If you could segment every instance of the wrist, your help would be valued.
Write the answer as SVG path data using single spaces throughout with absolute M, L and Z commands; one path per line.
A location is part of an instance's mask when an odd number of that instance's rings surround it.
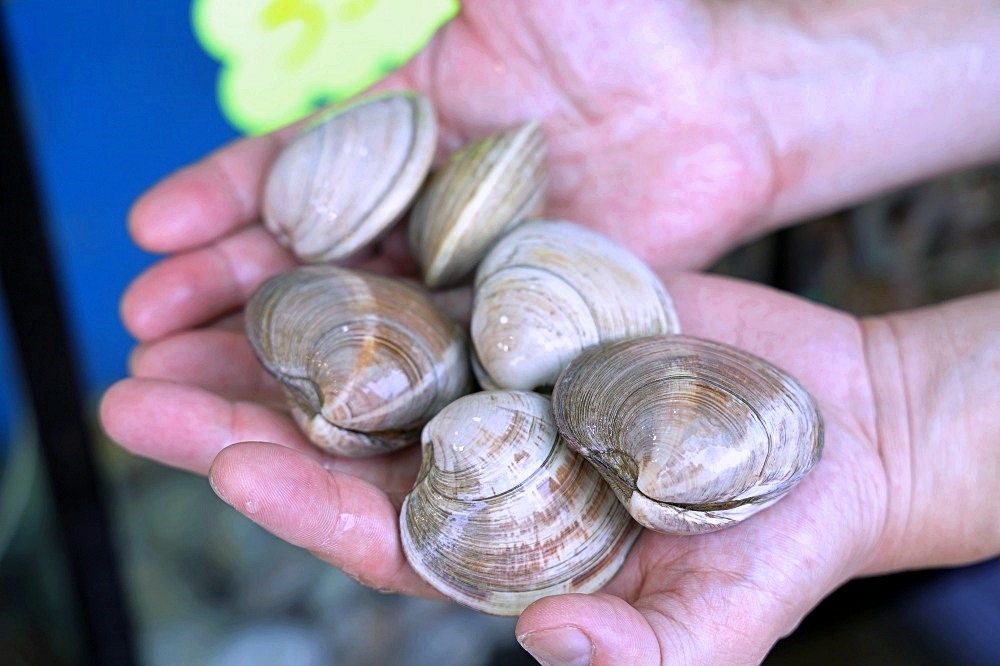
M 765 229 L 852 203 L 883 191 L 948 171 L 990 161 L 1000 155 L 1000 118 L 994 109 L 1000 86 L 994 63 L 1000 58 L 1000 4 L 976 0 L 965 0 L 955 3 L 890 1 L 871 6 L 846 0 L 806 9 L 793 2 L 728 3 L 718 16 L 725 51 L 770 135 L 775 173 L 772 207 L 762 222 Z
M 867 573 L 966 563 L 1000 554 L 1000 524 L 996 509 L 1000 500 L 1000 416 L 995 399 L 1000 392 L 1000 342 L 995 325 L 1000 315 L 1000 293 L 993 293 L 907 313 L 864 320 L 865 345 L 874 402 L 877 442 L 888 486 L 888 499 L 883 534 Z

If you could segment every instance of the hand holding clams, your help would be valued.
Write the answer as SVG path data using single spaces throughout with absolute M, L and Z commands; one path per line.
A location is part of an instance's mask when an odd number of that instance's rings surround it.
M 458 152 L 417 196 L 435 150 L 436 125 L 429 101 L 414 93 L 399 93 L 368 98 L 328 114 L 293 141 L 277 159 L 264 191 L 265 224 L 305 262 L 344 257 L 374 239 L 411 206 L 409 238 L 428 286 L 452 284 L 475 271 L 470 353 L 464 332 L 419 290 L 397 280 L 330 266 L 300 268 L 267 281 L 249 301 L 246 312 L 247 334 L 261 362 L 281 381 L 295 419 L 314 444 L 341 455 L 374 455 L 416 442 L 422 426 L 423 467 L 399 517 L 405 555 L 418 574 L 446 596 L 474 609 L 512 615 L 543 595 L 599 590 L 622 565 L 642 526 L 673 534 L 696 534 L 735 524 L 785 495 L 820 458 L 823 425 L 812 399 L 792 377 L 753 356 L 717 343 L 682 336 L 672 299 L 651 269 L 613 240 L 568 221 L 524 219 L 542 211 L 546 181 L 543 134 L 533 122 L 485 138 Z M 507 390 L 473 393 L 469 359 L 483 388 Z M 518 389 L 546 389 L 554 385 L 553 399 Z

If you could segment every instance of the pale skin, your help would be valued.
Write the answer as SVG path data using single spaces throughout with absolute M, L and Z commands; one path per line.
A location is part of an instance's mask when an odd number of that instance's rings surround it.
M 988 2 L 825 2 L 797 12 L 795 2 L 636 2 L 469 2 L 427 49 L 380 87 L 421 89 L 434 99 L 443 128 L 442 155 L 468 140 L 530 118 L 541 118 L 550 148 L 551 198 L 548 213 L 598 228 L 627 245 L 661 273 L 676 302 L 686 333 L 729 343 L 758 354 L 797 376 L 818 400 L 827 425 L 823 461 L 785 500 L 739 526 L 696 538 L 643 533 L 617 577 L 600 594 L 552 596 L 532 604 L 518 619 L 517 637 L 542 663 L 756 663 L 830 591 L 857 575 L 972 562 L 1000 553 L 1000 409 L 1000 293 L 984 294 L 908 313 L 861 319 L 758 285 L 690 272 L 749 238 L 905 183 L 1000 156 L 1000 71 L 1000 5 Z M 139 246 L 169 255 L 134 281 L 123 298 L 122 317 L 139 342 L 131 360 L 132 376 L 111 387 L 101 404 L 101 420 L 111 437 L 138 455 L 206 475 L 220 497 L 266 529 L 375 588 L 408 594 L 437 596 L 408 566 L 399 547 L 397 510 L 418 465 L 417 450 L 361 461 L 327 457 L 305 441 L 281 407 L 276 384 L 259 366 L 240 332 L 238 311 L 262 280 L 295 264 L 258 224 L 259 198 L 264 171 L 292 130 L 233 143 L 159 183 L 136 203 L 128 224 Z M 398 233 L 353 262 L 382 272 L 409 271 L 412 266 Z

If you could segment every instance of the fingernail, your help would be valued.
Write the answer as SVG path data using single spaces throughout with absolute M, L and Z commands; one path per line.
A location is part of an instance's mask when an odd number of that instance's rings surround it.
M 552 629 L 530 632 L 518 637 L 519 641 L 523 648 L 544 666 L 588 666 L 591 662 L 593 646 L 588 636 L 575 627 L 567 626 Z
M 232 504 L 222 491 L 217 485 L 213 474 L 210 472 L 208 476 L 209 485 L 212 490 L 221 500 L 230 505 Z

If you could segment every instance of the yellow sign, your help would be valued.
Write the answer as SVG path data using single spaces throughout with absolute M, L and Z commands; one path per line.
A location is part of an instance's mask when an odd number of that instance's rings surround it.
M 221 63 L 217 87 L 220 107 L 227 120 L 240 131 L 253 134 L 266 132 L 299 118 L 323 104 L 342 99 L 359 92 L 405 62 L 424 46 L 436 30 L 458 12 L 458 0 L 193 0 L 192 21 L 196 36 L 207 52 Z

